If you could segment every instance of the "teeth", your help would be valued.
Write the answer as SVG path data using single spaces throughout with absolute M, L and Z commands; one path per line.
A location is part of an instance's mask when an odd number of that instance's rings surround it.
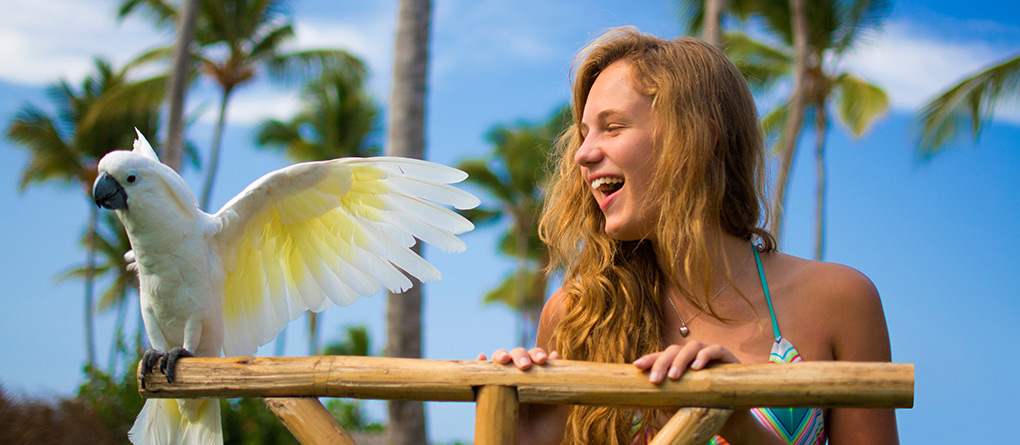
M 615 177 L 601 177 L 591 182 L 591 188 L 597 189 L 602 186 L 608 184 L 619 184 L 623 183 L 623 179 Z

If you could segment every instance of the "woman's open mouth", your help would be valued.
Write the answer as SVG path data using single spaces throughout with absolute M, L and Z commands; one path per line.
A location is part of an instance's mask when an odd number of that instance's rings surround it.
M 610 198 L 618 192 L 624 186 L 624 179 L 619 177 L 607 177 L 599 177 L 591 182 L 591 188 L 602 194 L 602 198 L 600 201 L 600 207 L 605 208 Z

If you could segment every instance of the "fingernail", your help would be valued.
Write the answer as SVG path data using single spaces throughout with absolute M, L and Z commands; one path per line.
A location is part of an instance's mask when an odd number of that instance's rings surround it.
M 518 363 L 521 366 L 528 366 L 531 364 L 531 360 L 527 357 L 521 357 Z
M 670 368 L 668 372 L 668 377 L 672 379 L 677 379 L 680 375 L 680 369 L 674 366 Z
M 662 380 L 662 376 L 661 372 L 655 371 L 654 371 L 650 373 L 649 380 L 654 383 L 658 383 Z
M 543 360 L 547 358 L 547 355 L 543 352 L 538 352 L 536 355 L 536 359 L 541 360 Z
M 703 368 L 705 364 L 704 361 L 705 360 L 697 359 L 692 363 L 691 368 L 694 369 L 699 370 Z

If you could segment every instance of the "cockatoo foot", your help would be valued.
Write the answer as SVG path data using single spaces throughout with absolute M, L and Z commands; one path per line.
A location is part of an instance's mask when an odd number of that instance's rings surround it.
M 152 368 L 158 365 L 160 361 L 166 354 L 165 352 L 151 347 L 150 349 L 146 350 L 142 358 L 141 383 L 144 390 L 147 375 L 151 373 Z
M 175 366 L 178 359 L 182 357 L 194 357 L 194 354 L 187 350 L 181 347 L 176 347 L 167 352 L 161 364 L 160 369 L 163 371 L 167 378 L 167 383 L 172 383 L 176 379 L 175 374 Z

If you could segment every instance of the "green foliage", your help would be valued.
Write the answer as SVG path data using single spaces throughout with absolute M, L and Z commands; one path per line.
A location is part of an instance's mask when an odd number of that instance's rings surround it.
M 921 136 L 918 149 L 921 156 L 929 156 L 938 152 L 943 146 L 956 138 L 961 128 L 969 126 L 974 139 L 978 139 L 983 121 L 988 121 L 999 100 L 1012 100 L 1020 102 L 1020 54 L 1016 54 L 977 73 L 952 86 L 925 105 L 919 115 Z
M 84 371 L 85 380 L 79 387 L 76 398 L 95 413 L 104 428 L 115 437 L 126 439 L 127 434 L 145 401 L 138 393 L 136 374 L 137 364 L 141 357 L 140 348 L 133 350 L 122 348 L 118 352 L 121 358 L 120 366 L 105 371 L 96 367 L 86 367 Z
M 497 248 L 499 253 L 519 259 L 518 270 L 530 279 L 540 281 L 525 287 L 544 286 L 544 276 L 536 272 L 548 263 L 548 254 L 538 237 L 537 228 L 538 216 L 544 203 L 542 188 L 548 177 L 550 161 L 558 136 L 570 125 L 571 111 L 569 107 L 564 106 L 556 110 L 546 121 L 535 124 L 521 123 L 514 126 L 495 125 L 489 132 L 486 138 L 494 145 L 487 157 L 468 159 L 461 162 L 456 166 L 469 174 L 467 182 L 478 186 L 495 199 L 497 203 L 485 202 L 473 211 L 464 214 L 476 224 L 495 222 L 507 217 L 512 225 L 500 238 Z M 526 312 L 535 308 L 530 305 L 512 304 L 526 298 L 487 298 L 486 302 L 501 302 L 516 310 Z M 509 291 L 505 282 L 492 292 L 502 295 Z M 539 293 L 544 293 L 544 287 Z
M 349 326 L 342 328 L 341 338 L 330 343 L 322 350 L 322 355 L 364 356 L 370 356 L 371 342 L 367 328 L 363 325 L 357 326 Z
M 360 68 L 330 66 L 329 70 L 322 72 L 318 77 L 311 80 L 302 88 L 302 104 L 298 113 L 290 121 L 268 120 L 260 124 L 256 134 L 256 140 L 259 146 L 283 149 L 288 158 L 296 162 L 316 161 L 351 156 L 361 157 L 378 155 L 382 149 L 372 138 L 378 131 L 378 110 L 365 88 Z M 350 55 L 348 64 L 359 67 L 364 63 Z
M 245 398 L 241 399 L 220 399 L 221 419 L 222 423 L 224 444 L 231 445 L 293 444 L 298 443 L 294 437 L 278 418 L 267 408 L 261 399 L 255 398 Z
M 345 431 L 352 432 L 382 433 L 385 428 L 381 423 L 368 420 L 362 409 L 362 405 L 361 401 L 355 400 L 334 398 L 325 400 L 325 405 L 327 409 L 337 421 Z

